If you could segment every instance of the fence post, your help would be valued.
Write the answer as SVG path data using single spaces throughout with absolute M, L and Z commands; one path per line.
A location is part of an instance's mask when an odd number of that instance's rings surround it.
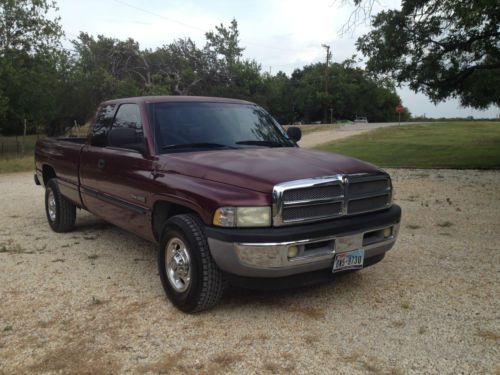
M 22 148 L 21 146 L 22 153 L 24 156 L 25 148 L 25 141 L 27 129 L 27 121 L 28 120 L 24 119 L 24 127 L 23 131 Z

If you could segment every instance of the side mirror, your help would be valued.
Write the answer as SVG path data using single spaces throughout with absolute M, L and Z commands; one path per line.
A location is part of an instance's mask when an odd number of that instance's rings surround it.
M 143 154 L 145 153 L 144 141 L 141 136 L 138 135 L 135 129 L 131 128 L 112 128 L 108 134 L 108 146 L 113 147 L 128 149 L 137 151 Z
M 300 128 L 291 126 L 287 130 L 287 134 L 289 138 L 295 142 L 301 141 L 300 140 L 302 136 L 302 133 Z

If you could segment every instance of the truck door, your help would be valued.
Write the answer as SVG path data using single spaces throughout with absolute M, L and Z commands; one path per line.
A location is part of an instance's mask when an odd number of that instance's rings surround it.
M 107 145 L 107 141 L 108 133 L 115 115 L 117 107 L 117 104 L 106 104 L 100 106 L 97 111 L 94 124 L 89 136 L 88 144 L 83 148 L 80 158 L 80 167 L 79 171 L 80 177 L 80 188 L 82 199 L 86 209 L 98 216 L 102 216 L 102 213 L 105 208 L 105 202 L 97 197 L 98 187 L 97 181 L 103 177 L 102 162 L 100 156 L 103 150 Z
M 119 106 L 107 134 L 106 146 L 94 150 L 90 158 L 97 167 L 96 175 L 96 197 L 100 201 L 98 215 L 116 225 L 129 230 L 147 238 L 151 237 L 150 211 L 148 207 L 151 188 L 149 185 L 152 181 L 152 160 L 146 156 L 146 144 L 144 140 L 143 123 L 140 108 L 136 103 L 124 103 Z

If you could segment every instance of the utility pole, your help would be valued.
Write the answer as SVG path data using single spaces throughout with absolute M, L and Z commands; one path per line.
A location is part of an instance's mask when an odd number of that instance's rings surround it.
M 326 54 L 325 75 L 324 79 L 325 81 L 325 101 L 328 94 L 328 72 L 329 62 L 332 56 L 331 52 L 330 51 L 330 46 L 326 44 L 322 44 L 322 47 L 326 49 Z M 327 107 L 325 102 L 324 107 L 324 123 L 327 123 L 328 119 L 327 114 Z

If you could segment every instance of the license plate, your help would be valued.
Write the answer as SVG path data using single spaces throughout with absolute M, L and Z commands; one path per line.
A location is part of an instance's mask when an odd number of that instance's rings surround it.
M 356 250 L 338 254 L 334 257 L 333 273 L 348 270 L 355 269 L 359 269 L 363 268 L 364 254 L 364 248 Z

